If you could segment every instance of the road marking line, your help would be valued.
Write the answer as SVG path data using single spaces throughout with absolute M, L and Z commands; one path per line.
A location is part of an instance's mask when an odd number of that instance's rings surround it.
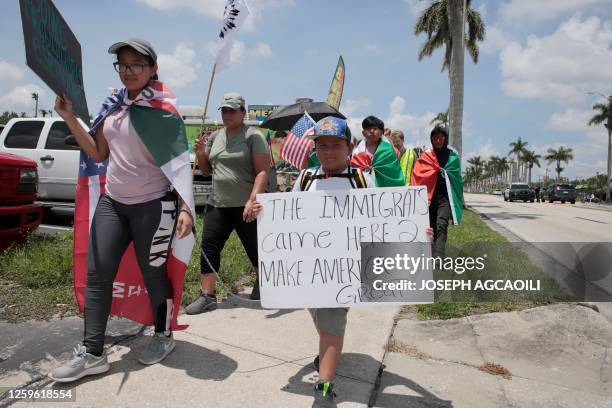
M 574 217 L 574 218 L 588 221 L 595 222 L 595 223 L 608 224 L 608 223 L 602 221 L 594 220 L 586 218 L 580 217 Z

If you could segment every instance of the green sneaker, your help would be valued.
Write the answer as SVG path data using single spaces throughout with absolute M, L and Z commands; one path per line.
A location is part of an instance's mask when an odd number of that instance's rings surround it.
M 335 408 L 336 406 L 335 400 L 336 396 L 334 389 L 333 383 L 330 381 L 320 381 L 315 384 L 314 391 L 314 401 L 311 408 Z
M 50 378 L 58 382 L 72 382 L 89 375 L 100 374 L 106 372 L 110 369 L 108 362 L 107 357 L 105 352 L 99 357 L 86 352 L 85 346 L 79 343 L 74 350 L 74 355 L 72 360 L 62 366 L 55 369 L 50 373 L 48 375 Z

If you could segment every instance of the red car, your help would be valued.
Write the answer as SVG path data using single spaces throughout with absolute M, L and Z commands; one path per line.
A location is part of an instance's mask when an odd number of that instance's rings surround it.
M 38 177 L 37 172 L 37 164 L 32 160 L 12 154 L 0 153 L 0 251 L 14 244 L 24 243 L 29 234 L 38 227 L 42 220 L 43 210 L 42 205 L 33 203 L 36 197 Z

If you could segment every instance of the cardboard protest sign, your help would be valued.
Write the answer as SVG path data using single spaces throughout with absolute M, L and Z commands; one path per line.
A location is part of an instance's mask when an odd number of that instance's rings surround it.
M 20 6 L 27 65 L 58 95 L 65 93 L 73 103 L 75 113 L 86 123 L 90 126 L 89 115 L 84 89 L 82 70 L 81 47 L 75 36 L 51 0 L 20 0 Z
M 263 209 L 258 218 L 258 247 L 261 301 L 264 308 L 349 307 L 377 304 L 367 294 L 368 289 L 362 283 L 361 273 L 371 268 L 372 256 L 362 259 L 362 248 L 372 247 L 372 243 L 387 243 L 395 249 L 399 244 L 414 257 L 430 256 L 431 250 L 425 231 L 429 224 L 427 190 L 424 186 L 318 191 L 287 193 L 259 194 L 256 199 L 263 204 Z M 434 301 L 432 296 L 411 299 L 399 298 L 397 303 L 428 303 Z M 431 271 L 427 272 L 422 279 L 431 279 Z M 382 252 L 378 246 L 375 251 Z

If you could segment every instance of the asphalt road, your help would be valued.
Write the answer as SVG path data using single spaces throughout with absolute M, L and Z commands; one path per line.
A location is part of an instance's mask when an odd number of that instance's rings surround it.
M 599 302 L 612 302 L 612 208 L 599 204 L 580 204 L 504 202 L 501 196 L 474 194 L 465 194 L 466 205 L 489 219 L 492 226 L 504 234 L 509 240 L 519 242 L 515 244 L 542 270 L 551 276 L 580 301 Z
M 523 240 L 529 242 L 612 242 L 612 208 L 607 208 L 602 204 L 582 205 L 556 202 L 552 203 L 542 203 L 504 202 L 502 196 L 498 196 L 482 194 L 465 194 L 465 200 L 466 204 L 508 230 Z

